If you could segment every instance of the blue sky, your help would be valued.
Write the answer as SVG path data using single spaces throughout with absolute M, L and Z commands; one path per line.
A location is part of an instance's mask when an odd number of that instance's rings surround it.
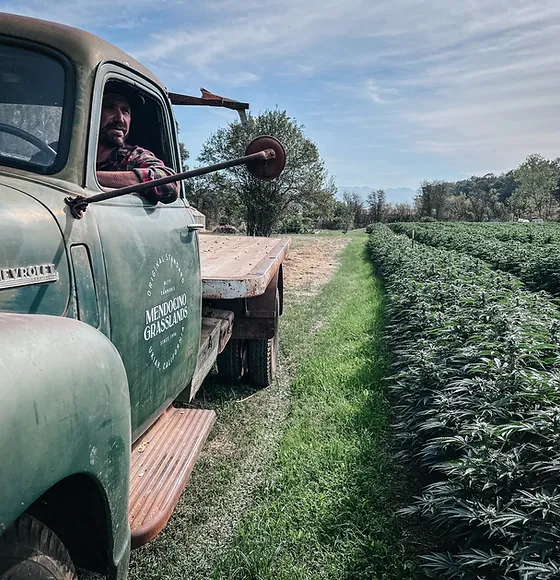
M 529 154 L 538 152 L 550 158 L 560 156 L 560 53 L 557 49 L 560 30 L 560 3 L 556 0 L 428 0 L 273 1 L 269 0 L 71 0 L 24 0 L 0 2 L 0 10 L 53 20 L 88 30 L 119 46 L 153 70 L 170 90 L 199 96 L 199 87 L 239 100 L 248 101 L 254 114 L 279 106 L 304 126 L 307 136 L 316 142 L 329 170 L 339 186 L 404 187 L 417 188 L 424 179 L 462 179 L 473 174 L 498 173 L 515 167 Z M 187 107 L 176 111 L 182 138 L 194 158 L 209 135 L 237 117 L 232 111 Z

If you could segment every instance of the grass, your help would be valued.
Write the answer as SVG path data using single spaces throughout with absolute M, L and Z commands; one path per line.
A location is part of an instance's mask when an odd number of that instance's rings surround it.
M 170 580 L 207 580 L 220 556 L 232 542 L 239 523 L 256 498 L 257 492 L 270 468 L 274 453 L 285 430 L 290 404 L 290 383 L 301 361 L 308 355 L 313 343 L 312 336 L 321 325 L 328 311 L 328 299 L 319 295 L 314 303 L 301 293 L 287 291 L 284 297 L 285 312 L 280 320 L 281 354 L 278 380 L 270 387 L 256 392 L 248 385 L 226 385 L 211 377 L 206 380 L 196 402 L 202 407 L 215 409 L 218 418 L 209 442 L 195 468 L 189 485 L 184 492 L 167 526 L 153 541 L 132 553 L 129 580 L 165 579 Z M 305 236 L 292 236 L 296 245 Z
M 241 522 L 233 543 L 213 572 L 213 578 L 256 580 L 399 578 L 410 577 L 407 570 L 413 567 L 406 538 L 394 515 L 400 487 L 388 452 L 389 410 L 382 379 L 386 360 L 382 338 L 382 291 L 364 251 L 365 236 L 355 236 L 344 252 L 338 273 L 315 300 L 294 312 L 284 331 L 285 342 L 301 342 L 310 312 L 324 314 L 310 350 L 291 385 L 292 404 L 287 427 L 274 456 L 271 468 L 250 511 Z
M 407 484 L 390 461 L 388 446 L 389 410 L 382 381 L 385 362 L 381 318 L 383 295 L 364 250 L 367 238 L 361 231 L 345 234 L 350 240 L 334 278 L 311 297 L 304 289 L 285 293 L 285 312 L 280 322 L 281 350 L 279 377 L 273 386 L 256 392 L 247 385 L 233 387 L 208 379 L 200 394 L 199 405 L 217 410 L 218 419 L 210 440 L 171 519 L 157 538 L 132 554 L 129 580 L 288 579 L 310 578 L 385 579 L 409 578 L 411 541 L 393 515 L 401 494 L 408 494 Z M 300 236 L 292 236 L 298 245 Z

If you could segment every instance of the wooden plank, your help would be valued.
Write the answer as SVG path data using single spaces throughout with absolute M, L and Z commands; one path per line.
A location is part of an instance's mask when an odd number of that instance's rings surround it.
M 228 299 L 255 296 L 262 294 L 280 266 L 291 244 L 291 238 L 271 238 L 213 235 L 199 235 L 201 265 L 202 289 L 204 298 L 224 298 Z

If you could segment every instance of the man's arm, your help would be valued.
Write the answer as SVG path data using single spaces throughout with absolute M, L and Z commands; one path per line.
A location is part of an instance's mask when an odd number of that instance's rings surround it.
M 169 168 L 150 151 L 139 147 L 134 147 L 125 161 L 126 167 L 121 171 L 97 171 L 98 182 L 105 187 L 123 187 L 139 183 L 144 183 L 174 174 L 173 170 Z M 157 186 L 143 191 L 140 195 L 152 202 L 172 203 L 178 198 L 180 187 L 179 181 Z
M 100 184 L 105 187 L 119 188 L 140 183 L 140 179 L 134 171 L 97 171 L 97 178 Z

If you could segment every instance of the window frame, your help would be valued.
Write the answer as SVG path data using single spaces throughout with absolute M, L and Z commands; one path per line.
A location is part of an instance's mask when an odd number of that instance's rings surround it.
M 169 101 L 156 84 L 140 75 L 140 74 L 113 61 L 105 61 L 99 66 L 94 83 L 90 120 L 86 180 L 86 188 L 95 191 L 106 191 L 104 187 L 98 183 L 96 172 L 97 148 L 101 115 L 103 94 L 106 83 L 110 81 L 116 81 L 124 83 L 135 89 L 145 93 L 154 100 L 157 107 L 157 115 L 161 122 L 156 129 L 165 153 L 171 157 L 169 166 L 176 172 L 180 172 L 180 157 L 177 137 L 174 127 L 174 119 Z M 185 199 L 184 188 L 180 181 L 179 199 Z
M 14 159 L 0 155 L 0 166 L 12 167 L 42 175 L 53 175 L 59 173 L 67 165 L 70 146 L 76 96 L 76 71 L 71 61 L 61 52 L 49 46 L 33 41 L 26 40 L 0 34 L 0 44 L 4 46 L 12 46 L 16 48 L 21 48 L 46 55 L 57 61 L 62 65 L 64 73 L 64 81 L 62 111 L 56 159 L 48 166 L 37 164 L 22 160 Z

